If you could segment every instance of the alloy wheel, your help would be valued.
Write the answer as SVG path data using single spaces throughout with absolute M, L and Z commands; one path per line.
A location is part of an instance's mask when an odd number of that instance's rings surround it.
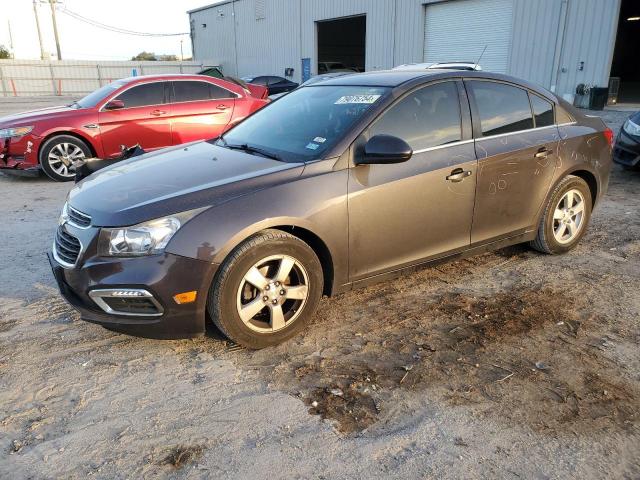
M 67 178 L 75 175 L 75 168 L 73 164 L 74 162 L 85 159 L 86 157 L 82 149 L 78 146 L 71 143 L 62 142 L 55 145 L 49 152 L 47 159 L 49 165 L 54 172 L 59 175 Z
M 556 241 L 561 244 L 566 244 L 571 242 L 581 231 L 585 214 L 585 201 L 581 192 L 576 189 L 571 189 L 564 194 L 555 208 L 553 218 L 553 232 Z
M 245 274 L 240 283 L 237 294 L 237 312 L 244 324 L 253 331 L 264 333 L 273 333 L 287 327 L 297 319 L 302 311 L 308 299 L 309 293 L 309 278 L 303 265 L 296 258 L 286 255 L 272 255 L 261 260 L 253 265 Z

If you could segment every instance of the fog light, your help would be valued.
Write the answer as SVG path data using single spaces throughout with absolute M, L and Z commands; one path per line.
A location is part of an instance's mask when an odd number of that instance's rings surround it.
M 185 292 L 174 295 L 174 301 L 178 304 L 182 304 L 191 303 L 195 301 L 197 296 L 197 291 L 188 291 L 190 292 Z

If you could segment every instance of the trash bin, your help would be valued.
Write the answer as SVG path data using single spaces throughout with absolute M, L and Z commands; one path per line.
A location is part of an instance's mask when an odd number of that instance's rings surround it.
M 608 97 L 608 87 L 595 87 L 591 89 L 590 108 L 593 110 L 603 110 L 607 103 Z

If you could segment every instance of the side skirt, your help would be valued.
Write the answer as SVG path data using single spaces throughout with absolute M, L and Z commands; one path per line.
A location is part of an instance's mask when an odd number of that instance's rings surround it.
M 534 230 L 529 232 L 525 232 L 518 235 L 471 247 L 465 250 L 430 259 L 422 262 L 395 270 L 376 275 L 340 286 L 334 290 L 333 295 L 339 294 L 347 291 L 372 285 L 381 282 L 400 277 L 402 275 L 416 271 L 427 267 L 462 259 L 514 245 L 527 242 L 535 239 L 537 232 Z

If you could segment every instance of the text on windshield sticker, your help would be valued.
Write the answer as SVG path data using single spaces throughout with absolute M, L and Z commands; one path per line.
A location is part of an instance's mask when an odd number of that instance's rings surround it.
M 375 102 L 381 95 L 347 95 L 339 98 L 334 104 L 371 104 Z

